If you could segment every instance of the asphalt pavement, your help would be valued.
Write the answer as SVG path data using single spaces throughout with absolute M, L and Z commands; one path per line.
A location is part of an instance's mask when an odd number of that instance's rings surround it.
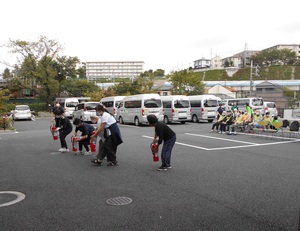
M 298 230 L 300 205 L 300 165 L 299 140 L 283 140 L 279 138 L 240 134 L 233 136 L 209 132 L 212 124 L 206 122 L 169 125 L 177 133 L 177 140 L 172 155 L 172 168 L 162 172 L 157 171 L 159 163 L 153 162 L 150 147 L 154 129 L 148 126 L 119 125 L 124 141 L 118 148 L 118 166 L 95 166 L 90 162 L 93 156 L 76 156 L 73 152 L 61 153 L 57 151 L 60 147 L 59 141 L 54 141 L 50 133 L 50 120 L 37 117 L 35 121 L 15 121 L 16 132 L 0 132 L 0 230 L 6 231 L 17 230 L 106 230 L 146 230 L 185 230 Z M 66 139 L 71 150 L 71 134 Z M 17 202 L 7 205 L 8 202 L 18 200 Z

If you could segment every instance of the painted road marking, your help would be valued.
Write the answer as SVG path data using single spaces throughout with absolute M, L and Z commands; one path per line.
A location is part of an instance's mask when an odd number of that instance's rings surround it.
M 25 199 L 25 194 L 21 193 L 22 192 L 8 191 L 0 191 L 0 194 L 12 194 L 17 196 L 17 198 L 11 201 L 6 203 L 2 203 L 2 205 L 0 202 L 0 207 L 2 207 L 12 205 L 21 201 Z
M 244 141 L 235 140 L 223 138 L 210 136 L 196 134 L 186 133 L 184 134 L 192 136 L 197 136 L 206 138 L 215 139 L 227 141 L 241 143 L 256 145 L 257 143 L 248 142 Z
M 176 144 L 193 148 L 209 151 L 214 151 L 228 149 L 246 148 L 264 146 L 280 144 L 284 144 L 298 142 L 300 141 L 300 139 L 297 139 L 293 140 L 276 142 L 265 143 L 261 144 L 248 142 L 240 141 L 240 143 L 245 143 L 249 145 L 231 146 L 227 147 L 211 148 L 207 148 L 199 146 L 187 144 L 186 143 L 176 142 Z M 195 134 L 186 133 L 184 134 L 199 136 L 206 138 L 222 139 L 223 140 L 233 142 L 233 140 L 222 138 L 207 136 L 203 135 L 199 135 Z M 141 136 L 145 138 L 153 139 L 153 137 L 147 136 Z

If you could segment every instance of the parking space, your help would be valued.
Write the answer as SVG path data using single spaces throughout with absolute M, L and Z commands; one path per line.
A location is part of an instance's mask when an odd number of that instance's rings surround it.
M 203 123 L 195 124 L 190 123 L 185 125 L 171 124 L 171 128 L 177 133 L 177 140 L 176 144 L 178 145 L 206 151 L 218 151 L 234 149 L 248 149 L 254 147 L 263 147 L 268 148 L 268 146 L 280 145 L 292 143 L 300 141 L 297 139 L 292 139 L 272 136 L 270 135 L 263 135 L 257 136 L 256 134 L 244 133 L 240 133 L 237 135 L 228 135 L 224 134 L 212 133 L 208 132 L 211 124 L 207 123 Z M 142 135 L 143 138 L 153 139 L 153 136 Z

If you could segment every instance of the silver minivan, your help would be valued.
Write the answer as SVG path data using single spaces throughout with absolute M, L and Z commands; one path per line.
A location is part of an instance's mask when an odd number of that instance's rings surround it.
M 190 101 L 186 95 L 172 95 L 168 96 L 161 96 L 164 112 L 164 123 L 166 123 L 179 122 L 183 124 L 188 121 L 191 121 L 191 110 Z

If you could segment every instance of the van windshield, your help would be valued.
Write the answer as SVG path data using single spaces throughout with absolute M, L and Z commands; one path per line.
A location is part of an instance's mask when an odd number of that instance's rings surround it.
M 74 107 L 79 103 L 77 102 L 67 102 L 66 105 L 66 107 Z
M 260 99 L 256 98 L 258 99 L 253 99 L 253 106 L 262 106 L 263 104 L 263 99 Z
M 218 100 L 210 99 L 206 100 L 204 102 L 204 107 L 217 107 L 218 105 Z
M 157 108 L 161 107 L 162 103 L 160 99 L 148 99 L 144 100 L 144 107 L 147 108 Z
M 174 107 L 177 108 L 188 108 L 189 106 L 189 101 L 187 100 L 176 100 L 174 104 Z

